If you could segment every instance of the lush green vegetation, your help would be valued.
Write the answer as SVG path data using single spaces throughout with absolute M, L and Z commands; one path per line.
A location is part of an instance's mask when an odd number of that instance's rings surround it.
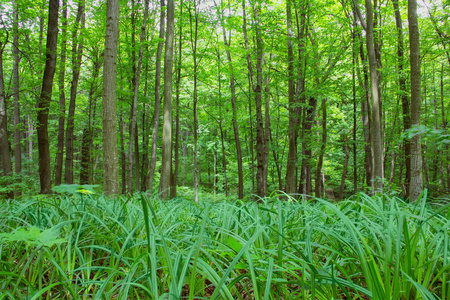
M 142 194 L 114 199 L 91 193 L 92 186 L 86 186 L 82 189 L 67 185 L 64 196 L 37 196 L 26 199 L 1 202 L 0 287 L 2 299 L 259 299 L 449 299 L 450 247 L 449 241 L 450 213 L 448 203 L 427 204 L 426 190 L 417 204 L 406 203 L 395 196 L 370 196 L 359 194 L 341 202 L 332 202 L 311 198 L 298 200 L 284 195 L 275 195 L 260 202 L 204 198 L 197 204 L 182 197 L 169 201 L 161 201 Z M 187 196 L 191 190 L 180 190 L 179 194 Z

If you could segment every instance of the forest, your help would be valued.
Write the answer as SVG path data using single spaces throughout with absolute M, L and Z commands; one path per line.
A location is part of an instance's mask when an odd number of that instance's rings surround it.
M 450 299 L 450 135 L 448 126 L 450 99 L 450 0 L 109 0 L 0 0 L 0 299 L 170 299 L 264 299 L 354 299 L 367 300 Z
M 160 192 L 162 199 L 177 196 L 177 187 L 186 187 L 215 194 L 264 197 L 275 191 L 336 199 L 342 199 L 361 191 L 394 193 L 415 200 L 424 187 L 434 196 L 445 195 L 450 188 L 448 117 L 448 72 L 450 66 L 448 20 L 449 6 L 447 2 L 420 2 L 417 7 L 404 1 L 378 1 L 363 3 L 355 1 L 179 1 L 119 1 L 114 25 L 107 22 L 107 3 L 92 1 L 57 2 L 16 0 L 1 2 L 1 56 L 0 99 L 2 190 L 4 197 L 19 197 L 23 193 L 52 193 L 52 187 L 67 184 L 100 185 L 107 194 L 131 194 L 136 191 Z

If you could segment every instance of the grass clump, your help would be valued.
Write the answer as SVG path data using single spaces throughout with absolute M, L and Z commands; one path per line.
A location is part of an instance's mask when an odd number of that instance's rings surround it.
M 0 238 L 0 299 L 350 299 L 449 299 L 449 249 L 450 214 L 447 206 L 432 208 L 426 204 L 425 197 L 418 205 L 406 203 L 395 197 L 359 195 L 338 203 L 317 199 L 313 201 L 280 200 L 276 197 L 264 199 L 260 202 L 227 201 L 211 202 L 205 199 L 198 204 L 185 199 L 164 201 L 137 194 L 132 197 L 109 198 L 89 192 L 50 198 L 39 198 L 1 203 Z

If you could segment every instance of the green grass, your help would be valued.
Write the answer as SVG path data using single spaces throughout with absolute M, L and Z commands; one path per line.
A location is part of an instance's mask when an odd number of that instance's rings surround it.
M 424 200 L 417 205 L 406 203 L 396 197 L 359 195 L 341 202 L 333 203 L 319 199 L 306 202 L 284 197 L 271 197 L 260 202 L 224 201 L 214 202 L 203 199 L 199 204 L 183 199 L 164 201 L 137 194 L 133 197 L 112 199 L 100 195 L 78 194 L 71 196 L 39 197 L 0 203 L 0 299 L 271 299 L 450 299 L 450 249 L 449 240 L 450 214 L 448 204 L 431 208 Z

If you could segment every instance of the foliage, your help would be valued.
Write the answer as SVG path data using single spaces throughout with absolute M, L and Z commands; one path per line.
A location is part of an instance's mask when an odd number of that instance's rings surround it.
M 446 299 L 449 295 L 448 273 L 450 269 L 449 254 L 450 215 L 449 204 L 429 205 L 426 191 L 420 204 L 407 203 L 396 197 L 357 195 L 343 201 L 334 203 L 319 199 L 297 199 L 281 194 L 255 202 L 222 200 L 212 203 L 204 194 L 199 204 L 180 198 L 166 202 L 138 194 L 132 197 L 109 198 L 95 193 L 84 196 L 64 195 L 49 198 L 32 198 L 0 203 L 1 212 L 0 279 L 1 299 L 145 299 L 250 299 L 370 299 Z

